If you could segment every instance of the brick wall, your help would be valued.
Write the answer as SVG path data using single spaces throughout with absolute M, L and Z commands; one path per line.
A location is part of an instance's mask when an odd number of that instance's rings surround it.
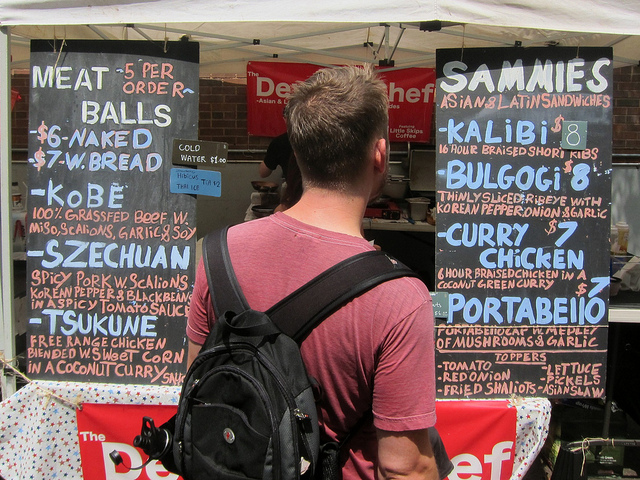
M 12 75 L 11 89 L 19 91 L 21 99 L 17 101 L 12 111 L 11 117 L 12 123 L 11 129 L 12 137 L 12 148 L 14 149 L 13 160 L 26 160 L 28 157 L 26 150 L 28 143 L 28 116 L 29 84 L 29 75 Z
M 247 133 L 247 119 L 246 90 L 245 86 L 215 80 L 201 79 L 200 84 L 199 131 L 199 140 L 227 142 L 230 150 L 240 149 L 245 150 L 264 150 L 268 145 L 270 138 L 250 136 Z M 29 78 L 28 74 L 17 74 L 12 77 L 12 89 L 17 90 L 22 98 L 16 104 L 12 112 L 12 146 L 14 150 L 14 160 L 26 160 L 28 143 L 28 122 Z M 248 154 L 232 153 L 229 157 L 233 159 L 261 160 L 265 153 Z
M 246 90 L 245 86 L 215 80 L 201 79 L 200 88 L 199 140 L 228 142 L 230 149 L 265 149 L 269 142 L 268 138 L 249 136 L 247 132 L 247 117 Z M 231 159 L 239 156 L 237 155 L 230 155 Z M 260 154 L 257 158 L 261 159 L 264 154 Z M 241 158 L 247 158 L 245 154 Z
M 636 66 L 614 69 L 613 118 L 613 149 L 614 153 L 623 154 L 640 154 L 640 67 Z
M 229 143 L 229 150 L 238 150 L 265 149 L 269 142 L 268 138 L 248 136 L 247 128 L 246 86 L 201 78 L 200 87 L 199 140 L 219 141 Z M 617 68 L 614 72 L 613 117 L 613 152 L 619 154 L 640 154 L 640 67 Z M 12 88 L 19 91 L 22 98 L 16 105 L 12 113 L 12 138 L 15 160 L 23 160 L 27 158 L 29 80 L 26 73 L 12 76 Z M 264 154 L 232 153 L 230 159 L 261 160 Z

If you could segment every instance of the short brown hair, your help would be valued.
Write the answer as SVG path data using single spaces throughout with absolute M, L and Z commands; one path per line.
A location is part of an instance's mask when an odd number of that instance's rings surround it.
M 388 137 L 388 98 L 386 86 L 378 77 L 371 66 L 359 67 L 341 67 L 321 69 L 306 81 L 296 84 L 285 110 L 285 117 L 289 137 L 306 185 L 343 191 L 356 181 L 362 170 L 375 140 Z

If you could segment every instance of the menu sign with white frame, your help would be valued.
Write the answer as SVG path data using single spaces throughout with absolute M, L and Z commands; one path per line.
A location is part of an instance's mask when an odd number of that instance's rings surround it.
M 172 139 L 197 137 L 199 69 L 198 44 L 189 42 L 92 41 L 33 41 L 31 51 L 28 199 L 29 218 L 27 256 L 29 316 L 27 338 L 28 376 L 37 379 L 168 385 L 181 385 L 186 363 L 185 325 L 195 274 L 195 196 L 170 193 Z
M 607 48 L 511 48 L 438 50 L 437 55 L 437 186 L 436 291 L 449 292 L 448 317 L 437 324 L 437 361 L 438 395 L 443 398 L 531 396 L 554 397 L 600 397 L 604 395 L 607 343 L 612 122 L 612 50 Z

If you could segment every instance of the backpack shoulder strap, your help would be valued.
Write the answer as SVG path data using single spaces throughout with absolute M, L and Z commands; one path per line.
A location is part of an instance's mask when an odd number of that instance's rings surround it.
M 348 258 L 325 271 L 269 309 L 267 313 L 281 330 L 300 344 L 313 329 L 326 318 L 351 300 L 379 284 L 395 278 L 407 276 L 417 277 L 416 273 L 400 262 L 381 251 L 367 251 Z
M 227 242 L 228 226 L 205 235 L 202 246 L 202 254 L 211 298 L 216 318 L 220 318 L 225 312 L 230 311 L 237 313 L 247 310 L 249 306 L 240 287 L 231 263 Z
M 266 312 L 274 323 L 286 334 L 300 344 L 317 325 L 349 301 L 377 285 L 391 279 L 406 276 L 418 277 L 416 273 L 397 260 L 380 251 L 369 251 L 352 256 L 328 269 L 274 305 Z M 203 259 L 207 273 L 207 278 L 215 314 L 218 319 L 226 311 L 240 312 L 249 308 L 231 265 L 226 238 L 228 226 L 205 236 L 203 243 Z

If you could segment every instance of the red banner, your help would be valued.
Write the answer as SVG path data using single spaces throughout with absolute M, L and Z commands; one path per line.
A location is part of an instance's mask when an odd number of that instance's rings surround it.
M 473 479 L 507 480 L 511 478 L 515 459 L 514 455 L 516 439 L 517 410 L 505 400 L 498 401 L 440 401 L 436 403 L 437 419 L 436 426 L 442 438 L 448 454 L 454 466 L 453 473 L 449 476 L 450 480 Z
M 83 475 L 84 479 L 99 480 L 173 480 L 182 478 L 167 471 L 159 461 L 152 461 L 141 469 L 131 470 L 126 467 L 140 467 L 147 459 L 147 455 L 139 449 L 132 446 L 133 439 L 140 434 L 143 416 L 152 417 L 156 426 L 160 426 L 176 413 L 177 406 L 97 404 L 85 404 L 77 413 L 78 432 Z M 123 460 L 121 465 L 116 466 L 108 455 L 115 450 L 119 452 Z
M 455 468 L 449 480 L 471 479 L 478 480 L 508 480 L 513 470 L 516 433 L 516 408 L 505 401 L 437 401 L 438 429 Z M 158 427 L 175 413 L 177 406 L 83 404 L 83 409 L 77 412 L 78 432 L 84 478 L 95 480 L 139 480 L 180 479 L 177 475 L 168 473 L 159 462 L 153 461 L 142 469 L 130 471 L 122 465 L 115 467 L 108 454 L 117 449 L 127 466 L 139 467 L 148 458 L 142 451 L 132 446 L 133 438 L 140 433 L 143 416 L 151 416 Z
M 310 64 L 271 62 L 247 62 L 247 97 L 248 131 L 250 135 L 273 137 L 285 132 L 286 128 L 282 115 L 292 84 L 306 79 L 322 67 Z M 382 72 L 381 76 L 387 85 L 390 103 L 389 118 L 390 142 L 428 142 L 430 138 L 434 96 L 435 70 L 427 68 L 410 68 Z

